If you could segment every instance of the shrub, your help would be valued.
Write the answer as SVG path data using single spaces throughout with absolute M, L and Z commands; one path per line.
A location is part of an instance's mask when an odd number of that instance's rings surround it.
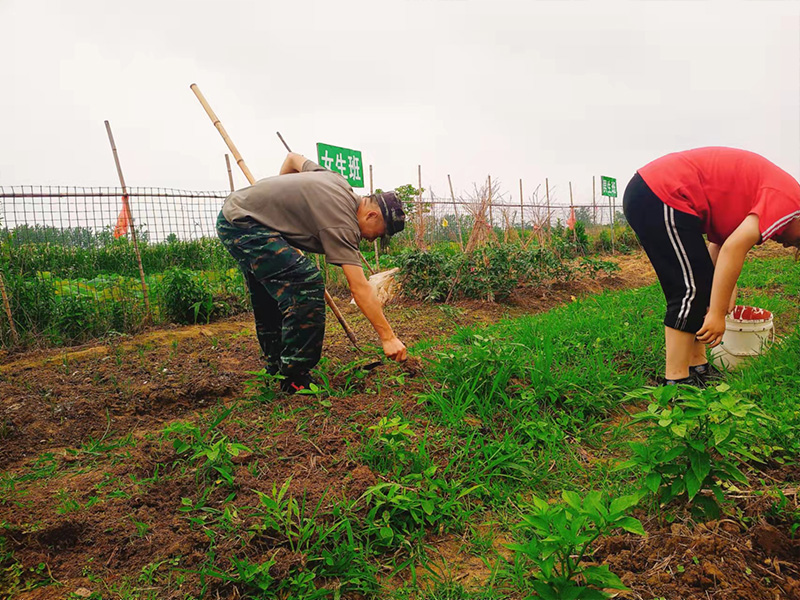
M 53 326 L 55 330 L 55 335 L 65 343 L 81 343 L 94 336 L 104 329 L 102 321 L 98 317 L 97 304 L 92 298 L 80 295 L 69 295 L 63 297 L 56 307 Z
M 167 270 L 160 284 L 161 306 L 165 316 L 172 321 L 183 324 L 194 323 L 201 319 L 207 321 L 213 312 L 214 306 L 212 293 L 188 270 L 177 268 Z
M 56 294 L 54 284 L 49 280 L 41 277 L 25 278 L 21 276 L 5 275 L 6 288 L 12 313 L 18 332 L 22 335 L 37 336 L 45 333 L 51 327 L 56 305 Z M 7 323 L 3 320 L 3 328 L 7 327 Z
M 647 427 L 647 439 L 643 442 L 630 442 L 633 457 L 619 466 L 619 470 L 638 468 L 644 473 L 643 488 L 656 495 L 660 503 L 665 504 L 677 498 L 692 502 L 695 515 L 716 518 L 719 514 L 719 505 L 724 499 L 721 484 L 737 482 L 747 485 L 747 479 L 738 467 L 744 457 L 756 460 L 748 448 L 752 424 L 766 416 L 756 405 L 731 392 L 727 383 L 715 387 L 700 389 L 690 386 L 667 386 L 652 391 L 655 401 L 649 405 L 647 410 L 634 415 L 631 423 L 645 423 Z M 632 393 L 630 397 L 640 399 L 642 394 Z M 711 495 L 700 494 L 704 490 L 710 490 Z
M 625 584 L 605 565 L 594 566 L 584 564 L 583 559 L 590 559 L 593 553 L 593 545 L 598 538 L 621 529 L 639 535 L 645 534 L 640 521 L 627 515 L 628 510 L 639 502 L 638 496 L 625 496 L 612 500 L 605 495 L 595 491 L 582 498 L 574 492 L 562 492 L 563 503 L 552 504 L 533 496 L 533 504 L 518 527 L 526 542 L 506 545 L 516 552 L 515 566 L 506 570 L 508 575 L 531 585 L 540 599 L 559 600 L 567 598 L 601 600 L 613 597 L 603 589 L 626 590 Z M 538 569 L 530 575 L 531 564 Z

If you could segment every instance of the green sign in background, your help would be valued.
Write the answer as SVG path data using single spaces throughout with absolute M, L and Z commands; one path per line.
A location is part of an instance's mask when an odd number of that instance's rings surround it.
M 355 188 L 364 188 L 364 179 L 362 155 L 360 151 L 319 143 L 317 143 L 318 160 L 318 164 L 327 169 L 340 174 L 347 179 L 351 186 Z
M 617 198 L 617 183 L 615 178 L 605 177 L 607 176 L 601 176 L 601 195 L 604 196 Z

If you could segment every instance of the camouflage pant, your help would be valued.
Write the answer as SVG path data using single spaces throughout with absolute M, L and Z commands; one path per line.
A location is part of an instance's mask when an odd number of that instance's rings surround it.
M 279 370 L 284 376 L 307 372 L 320 361 L 325 323 L 324 282 L 318 268 L 275 231 L 253 220 L 249 220 L 241 226 L 230 224 L 220 212 L 216 227 L 221 241 L 242 268 L 251 296 L 258 340 L 267 362 L 268 369 Z

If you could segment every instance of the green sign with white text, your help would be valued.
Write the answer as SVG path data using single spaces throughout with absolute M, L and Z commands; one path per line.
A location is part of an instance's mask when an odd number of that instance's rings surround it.
M 601 195 L 608 197 L 617 197 L 617 183 L 615 178 L 605 177 L 607 176 L 601 176 Z
M 347 179 L 351 186 L 355 188 L 364 188 L 364 180 L 362 156 L 360 151 L 338 147 L 317 142 L 318 164 L 327 169 L 340 174 Z

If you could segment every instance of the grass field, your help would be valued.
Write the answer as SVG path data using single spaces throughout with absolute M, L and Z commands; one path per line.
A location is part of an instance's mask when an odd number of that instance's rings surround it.
M 408 365 L 388 364 L 369 372 L 359 368 L 371 359 L 356 354 L 330 320 L 319 390 L 283 398 L 259 367 L 252 325 L 246 316 L 207 325 L 151 332 L 69 352 L 53 351 L 6 358 L 0 369 L 0 596 L 24 598 L 481 598 L 706 598 L 767 599 L 800 597 L 798 480 L 800 331 L 797 327 L 800 266 L 777 250 L 747 262 L 741 281 L 741 301 L 773 310 L 780 342 L 715 388 L 651 389 L 663 361 L 662 299 L 641 255 L 622 260 L 619 274 L 519 290 L 506 304 L 403 302 L 388 308 L 388 317 L 414 357 Z M 346 312 L 362 339 L 370 339 L 368 324 L 350 308 Z

